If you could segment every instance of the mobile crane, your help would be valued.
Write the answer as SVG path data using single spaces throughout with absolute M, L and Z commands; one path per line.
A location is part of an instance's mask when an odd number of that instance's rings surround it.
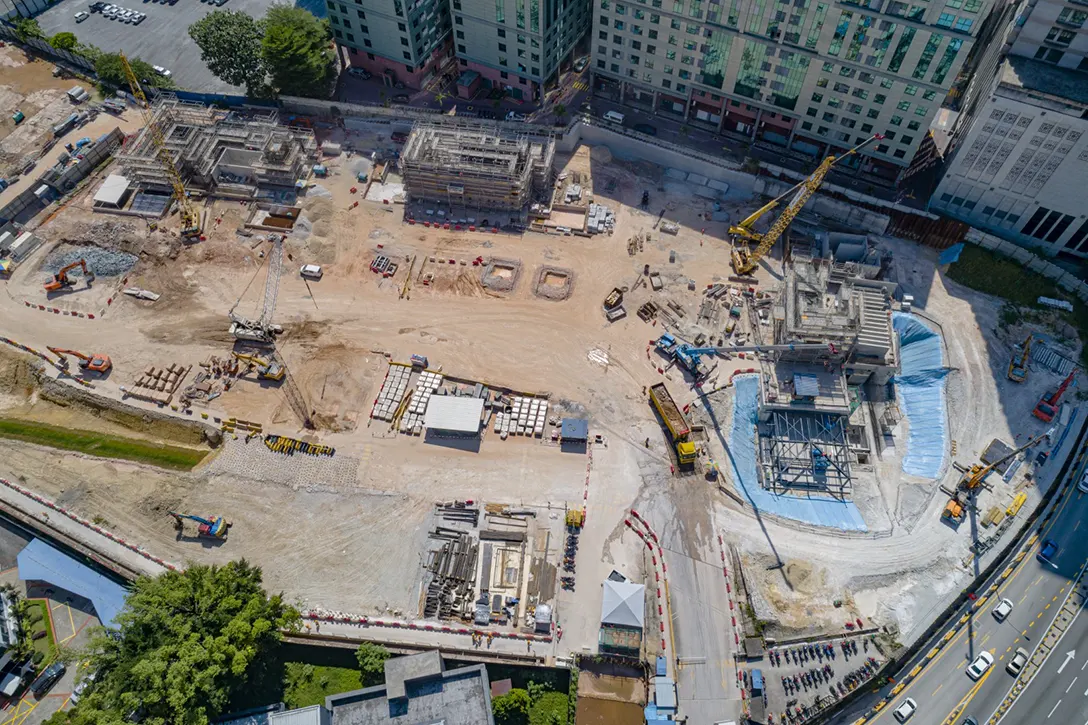
M 969 468 L 965 469 L 954 493 L 950 498 L 942 514 L 942 518 L 958 524 L 962 522 L 968 501 L 974 490 L 979 487 L 990 473 L 1004 462 L 1014 457 L 1025 450 L 1036 445 L 1046 437 L 1045 433 L 1033 438 L 1023 445 L 989 464 L 974 464 Z
M 82 269 L 83 277 L 89 286 L 94 281 L 95 277 L 94 273 L 89 269 L 84 258 L 62 267 L 44 286 L 44 290 L 48 293 L 58 291 L 71 286 L 75 284 L 73 280 L 66 274 L 78 267 Z
M 163 132 L 156 122 L 149 103 L 140 83 L 124 53 L 119 53 L 120 62 L 133 94 L 139 101 L 146 129 L 150 135 L 160 163 L 170 182 L 181 218 L 181 237 L 188 239 L 199 238 L 201 233 L 200 216 L 194 207 L 186 192 L 182 178 L 166 145 Z
M 226 539 L 232 523 L 221 516 L 213 515 L 203 517 L 170 511 L 167 513 L 175 519 L 175 528 L 181 531 L 184 525 L 184 519 L 192 520 L 198 524 L 198 535 L 205 538 L 220 539 Z
M 1047 423 L 1051 422 L 1058 411 L 1058 406 L 1064 393 L 1072 383 L 1078 370 L 1074 368 L 1057 389 L 1048 395 L 1041 398 L 1033 410 L 1033 415 L 1037 418 Z
M 73 350 L 51 347 L 46 348 L 58 356 L 60 366 L 66 370 L 69 365 L 66 355 L 71 355 L 79 360 L 79 366 L 84 369 L 103 374 L 108 372 L 112 367 L 112 363 L 110 357 L 106 355 L 97 353 L 93 353 L 89 355 Z
M 1013 355 L 1010 362 L 1007 374 L 1008 379 L 1018 383 L 1023 383 L 1027 375 L 1029 355 L 1033 337 L 1030 333 L 1022 345 L 1022 351 L 1019 356 Z
M 839 156 L 829 155 L 809 177 L 769 202 L 729 230 L 734 245 L 731 256 L 731 263 L 737 275 L 746 275 L 755 270 L 759 262 L 775 244 L 812 195 L 817 191 L 830 169 L 844 159 L 857 153 L 873 141 L 883 139 L 882 135 L 876 134 Z M 789 195 L 793 195 L 787 206 L 764 235 L 754 231 L 754 224 L 766 214 L 776 208 Z M 750 248 L 750 244 L 756 245 L 754 250 Z
M 256 319 L 247 318 L 236 312 L 244 297 L 245 290 L 227 314 L 231 320 L 230 333 L 236 340 L 252 342 L 268 345 L 274 344 L 276 335 L 282 331 L 281 327 L 270 322 L 275 308 L 282 269 L 283 246 L 284 240 L 283 235 L 276 235 L 272 240 L 272 251 L 267 255 L 268 266 L 261 311 Z

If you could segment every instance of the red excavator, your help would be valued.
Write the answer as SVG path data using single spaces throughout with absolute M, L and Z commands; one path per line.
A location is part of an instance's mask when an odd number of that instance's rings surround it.
M 73 350 L 48 347 L 49 350 L 59 357 L 59 362 L 63 368 L 67 369 L 69 363 L 65 355 L 71 355 L 79 360 L 79 366 L 84 369 L 103 374 L 109 371 L 112 367 L 112 363 L 110 357 L 106 355 L 95 353 L 88 355 Z
M 1062 396 L 1074 379 L 1078 370 L 1074 369 L 1056 390 L 1040 399 L 1033 411 L 1033 415 L 1044 422 L 1051 422 L 1057 413 L 1059 404 Z
M 67 273 L 78 267 L 82 268 L 83 277 L 89 286 L 96 276 L 88 268 L 86 261 L 81 259 L 63 267 L 48 281 L 45 283 L 44 288 L 46 292 L 54 292 L 72 286 L 74 283 Z

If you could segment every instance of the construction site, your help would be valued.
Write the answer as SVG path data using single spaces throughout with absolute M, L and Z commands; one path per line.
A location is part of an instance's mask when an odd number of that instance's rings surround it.
M 1058 311 L 1010 326 L 1000 321 L 1000 303 L 948 280 L 936 249 L 831 222 L 804 210 L 834 160 L 774 201 L 754 194 L 755 179 L 732 178 L 712 195 L 658 163 L 587 144 L 437 123 L 410 127 L 398 160 L 388 119 L 280 118 L 274 112 L 207 109 L 167 98 L 109 162 L 59 204 L 24 226 L 43 242 L 4 278 L 0 397 L 6 417 L 187 447 L 210 454 L 190 470 L 172 470 L 8 440 L 1 473 L 173 561 L 221 562 L 243 557 L 262 566 L 266 584 L 307 610 L 383 618 L 388 628 L 341 626 L 346 635 L 516 653 L 553 665 L 597 650 L 599 642 L 634 642 L 619 658 L 667 657 L 681 706 L 699 722 L 744 711 L 735 667 L 762 656 L 765 640 L 841 636 L 844 620 L 900 643 L 913 639 L 1045 488 L 1045 455 L 1063 454 L 1072 415 L 1066 394 L 1079 346 Z M 602 584 L 609 579 L 625 591 L 645 585 L 645 609 L 609 623 L 602 611 Z M 95 199 L 113 175 L 132 188 L 112 210 Z M 404 195 L 369 201 L 367 189 L 399 181 Z M 359 160 L 383 165 L 382 179 L 360 179 Z M 132 210 L 140 195 L 165 199 L 152 214 Z M 129 106 L 120 121 L 139 128 L 140 109 Z M 727 600 L 747 614 L 732 625 Z

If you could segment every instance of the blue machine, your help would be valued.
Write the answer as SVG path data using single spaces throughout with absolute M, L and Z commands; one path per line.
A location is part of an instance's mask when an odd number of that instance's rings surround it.
M 699 368 L 701 361 L 702 355 L 713 355 L 717 354 L 717 348 L 712 347 L 700 348 L 695 347 L 687 343 L 683 343 L 677 347 L 674 353 L 676 360 L 694 375 L 698 376 L 700 373 Z
M 663 333 L 656 343 L 656 348 L 665 352 L 672 352 L 677 345 L 677 341 L 675 337 L 668 333 Z

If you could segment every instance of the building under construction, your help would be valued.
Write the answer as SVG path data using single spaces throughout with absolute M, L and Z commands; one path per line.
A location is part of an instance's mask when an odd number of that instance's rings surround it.
M 242 114 L 184 101 L 168 94 L 160 98 L 155 105 L 153 118 L 188 190 L 204 192 L 211 195 L 248 199 L 257 198 L 262 188 L 275 192 L 275 187 L 294 189 L 299 180 L 305 179 L 317 155 L 317 145 L 311 129 L 279 125 L 277 111 L 270 109 Z M 152 133 L 145 127 L 125 145 L 118 157 L 125 177 L 142 190 L 172 193 L 170 179 L 162 167 Z
M 819 239 L 815 249 L 794 249 L 784 269 L 784 279 L 772 311 L 775 342 L 780 345 L 806 343 L 804 349 L 782 351 L 764 371 L 759 414 L 759 452 L 764 486 L 781 493 L 828 495 L 845 500 L 852 494 L 852 463 L 868 464 L 870 438 L 865 429 L 874 424 L 861 387 L 868 384 L 877 390 L 887 384 L 898 368 L 898 346 L 891 319 L 891 300 L 897 285 L 877 279 L 882 267 L 863 235 L 834 235 L 836 239 Z
M 414 202 L 447 204 L 452 208 L 521 211 L 537 196 L 549 194 L 552 186 L 555 143 L 553 138 L 510 133 L 494 128 L 468 129 L 419 124 L 413 130 L 401 156 L 401 167 L 408 198 Z

